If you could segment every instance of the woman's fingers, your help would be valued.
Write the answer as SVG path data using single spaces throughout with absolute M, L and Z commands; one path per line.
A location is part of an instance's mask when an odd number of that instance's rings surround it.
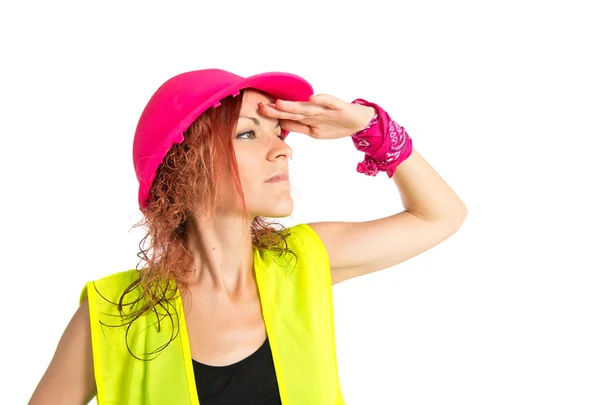
M 280 121 L 282 128 L 290 132 L 302 133 L 310 136 L 311 134 L 311 127 L 307 125 L 301 123 L 297 121 L 284 119 Z
M 269 117 L 281 119 L 290 120 L 300 121 L 306 118 L 304 114 L 285 111 L 283 111 L 277 108 L 272 107 L 272 106 L 267 104 L 259 103 L 259 107 L 262 113 Z
M 342 100 L 338 98 L 331 95 L 325 94 L 319 94 L 310 96 L 309 101 L 314 104 L 320 105 L 329 109 L 341 109 L 345 107 L 346 103 Z
M 279 110 L 291 113 L 301 114 L 305 116 L 311 116 L 320 114 L 327 110 L 325 106 L 318 105 L 312 102 L 300 102 L 290 101 L 278 99 L 272 104 L 267 104 Z

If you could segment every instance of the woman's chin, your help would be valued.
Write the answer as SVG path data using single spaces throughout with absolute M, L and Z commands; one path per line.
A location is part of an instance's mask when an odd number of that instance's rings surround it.
M 291 198 L 287 201 L 281 201 L 277 204 L 273 205 L 267 209 L 263 210 L 259 215 L 260 216 L 272 218 L 282 218 L 290 216 L 292 214 L 294 206 Z

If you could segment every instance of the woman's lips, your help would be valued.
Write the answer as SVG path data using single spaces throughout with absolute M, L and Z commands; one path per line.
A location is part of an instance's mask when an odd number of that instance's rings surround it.
M 270 178 L 270 179 L 266 181 L 267 183 L 280 182 L 285 181 L 289 181 L 289 175 L 286 173 L 282 173 Z

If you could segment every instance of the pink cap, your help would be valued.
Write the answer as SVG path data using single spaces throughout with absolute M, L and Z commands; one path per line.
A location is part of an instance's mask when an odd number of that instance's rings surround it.
M 207 69 L 183 73 L 173 77 L 160 86 L 150 99 L 142 113 L 136 129 L 133 145 L 133 163 L 139 183 L 138 201 L 140 208 L 145 208 L 150 194 L 150 188 L 156 175 L 156 171 L 173 144 L 183 142 L 183 133 L 207 108 L 220 106 L 220 100 L 230 95 L 237 96 L 243 88 L 253 88 L 264 91 L 277 99 L 296 101 L 307 101 L 313 93 L 313 88 L 305 79 L 289 73 L 277 72 L 263 73 L 244 78 L 224 70 L 216 69 Z M 285 129 L 282 133 L 284 138 L 289 134 Z

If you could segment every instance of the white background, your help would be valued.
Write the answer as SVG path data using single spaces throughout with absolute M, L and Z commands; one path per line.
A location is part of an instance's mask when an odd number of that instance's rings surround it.
M 193 69 L 222 68 L 243 76 L 269 71 L 293 72 L 307 79 L 318 93 L 332 94 L 348 102 L 359 97 L 378 103 L 409 132 L 417 149 L 465 201 L 470 213 L 461 230 L 439 246 L 400 265 L 334 286 L 338 356 L 342 388 L 348 404 L 503 404 L 600 404 L 600 305 L 598 139 L 600 132 L 600 15 L 592 10 L 593 1 L 413 2 L 409 4 L 386 1 L 325 1 L 179 2 L 120 1 L 86 2 L 5 2 L 0 11 L 1 46 L 0 83 L 2 275 L 1 372 L 0 404 L 26 403 L 50 361 L 62 332 L 76 309 L 84 282 L 136 266 L 141 229 L 129 230 L 140 218 L 131 152 L 134 129 L 142 109 L 155 89 L 170 76 Z M 294 133 L 287 139 L 295 152 L 290 162 L 295 210 L 283 225 L 325 220 L 362 221 L 390 215 L 403 209 L 397 189 L 387 176 L 368 177 L 354 171 L 362 156 L 348 139 L 320 141 Z

